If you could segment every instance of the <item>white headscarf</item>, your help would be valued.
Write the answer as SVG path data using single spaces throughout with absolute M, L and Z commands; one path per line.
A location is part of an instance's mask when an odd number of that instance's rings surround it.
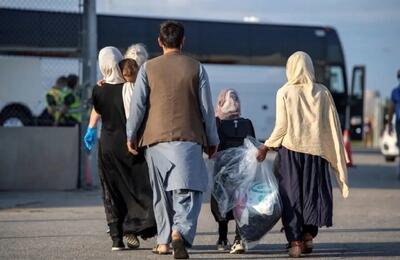
M 135 60 L 139 67 L 145 62 L 147 61 L 148 57 L 148 53 L 143 43 L 138 43 L 130 46 L 127 50 L 124 56 L 124 58 L 129 58 Z
M 238 95 L 236 91 L 232 89 L 225 89 L 220 92 L 218 98 L 215 111 L 216 117 L 217 117 L 222 120 L 230 119 L 234 119 L 240 117 L 240 101 Z
M 298 51 L 291 55 L 287 61 L 286 70 L 287 81 L 286 85 L 301 85 L 308 86 L 312 87 L 315 81 L 315 74 L 313 65 L 312 61 L 310 57 L 306 52 Z
M 125 81 L 122 76 L 118 63 L 123 59 L 122 55 L 118 49 L 114 47 L 108 46 L 100 50 L 98 57 L 99 67 L 102 74 L 105 81 L 105 83 L 113 84 L 117 84 L 124 83 Z
M 328 89 L 324 86 L 315 82 L 315 75 L 312 61 L 309 55 L 300 51 L 293 54 L 289 57 L 286 68 L 286 73 L 288 82 L 278 90 L 276 100 L 276 121 L 274 130 L 268 139 L 264 144 L 268 147 L 284 147 L 293 151 L 322 157 L 329 162 L 331 167 L 335 170 L 337 181 L 342 191 L 342 195 L 346 198 L 349 193 L 349 189 L 347 179 L 347 166 L 346 168 L 347 156 L 344 147 L 341 127 L 339 117 L 337 113 L 334 101 Z
M 140 43 L 136 44 L 134 44 L 129 47 L 126 52 L 123 58 L 127 58 L 135 60 L 139 67 L 145 62 L 146 62 L 148 58 L 148 54 L 146 50 L 144 45 Z M 134 87 L 134 83 L 130 82 L 125 82 L 123 86 L 123 92 L 122 90 L 124 106 L 125 113 L 127 120 L 129 117 L 130 105 Z

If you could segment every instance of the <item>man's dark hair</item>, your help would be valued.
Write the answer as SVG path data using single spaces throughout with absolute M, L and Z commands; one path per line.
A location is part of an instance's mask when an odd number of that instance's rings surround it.
M 79 77 L 75 74 L 69 74 L 67 77 L 67 84 L 69 88 L 74 89 L 76 88 L 78 83 Z
M 67 77 L 63 76 L 60 76 L 56 81 L 56 85 L 60 87 L 62 87 L 66 86 L 68 81 Z
M 400 68 L 397 72 L 397 77 L 400 81 Z
M 170 48 L 180 48 L 181 45 L 184 37 L 184 28 L 182 24 L 176 21 L 165 21 L 160 25 L 160 29 L 159 36 L 161 42 L 165 47 Z

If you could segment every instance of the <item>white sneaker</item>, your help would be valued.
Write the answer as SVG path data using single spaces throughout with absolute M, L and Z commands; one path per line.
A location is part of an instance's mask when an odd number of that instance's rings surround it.
M 241 241 L 237 240 L 235 240 L 234 243 L 231 248 L 230 254 L 241 254 L 245 253 L 245 249 Z
M 228 240 L 224 240 L 222 241 L 218 240 L 216 244 L 218 252 L 219 251 L 224 251 L 229 249 L 230 245 L 229 246 L 229 242 Z

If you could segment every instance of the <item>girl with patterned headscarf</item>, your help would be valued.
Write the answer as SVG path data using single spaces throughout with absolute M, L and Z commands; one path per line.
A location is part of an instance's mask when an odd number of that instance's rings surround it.
M 251 120 L 241 117 L 241 106 L 238 94 L 234 89 L 224 89 L 219 93 L 215 111 L 220 142 L 218 150 L 219 151 L 225 150 L 234 147 L 242 146 L 244 139 L 248 136 L 256 137 Z M 232 211 L 228 212 L 225 217 L 219 212 L 218 204 L 213 196 L 211 198 L 211 210 L 214 217 L 218 224 L 219 237 L 217 243 L 217 250 L 226 250 L 229 244 L 227 236 L 228 230 L 228 221 L 234 219 Z M 235 254 L 244 253 L 245 249 L 240 236 L 238 228 L 236 226 L 236 234 L 233 245 L 230 249 L 230 253 Z M 218 172 L 224 166 L 224 162 L 218 159 L 217 158 L 215 166 L 215 172 Z

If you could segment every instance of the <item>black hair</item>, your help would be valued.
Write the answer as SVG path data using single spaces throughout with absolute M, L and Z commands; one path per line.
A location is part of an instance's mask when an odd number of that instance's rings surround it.
M 56 85 L 59 86 L 63 86 L 67 85 L 68 81 L 67 77 L 63 76 L 60 76 L 56 81 Z
M 69 88 L 73 89 L 77 86 L 79 78 L 76 74 L 69 74 L 67 77 L 67 84 Z
M 180 23 L 176 21 L 166 21 L 162 23 L 161 23 L 160 27 L 159 38 L 161 42 L 165 47 L 170 48 L 180 48 L 181 45 L 184 37 L 184 26 Z

